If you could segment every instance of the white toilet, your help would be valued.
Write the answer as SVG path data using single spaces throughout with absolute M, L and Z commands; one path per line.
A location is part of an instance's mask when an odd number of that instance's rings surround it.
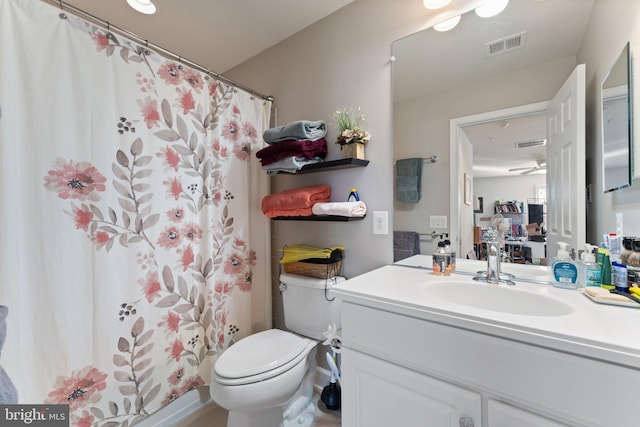
M 282 273 L 280 277 L 280 289 L 282 293 L 285 325 L 291 332 L 275 329 L 268 330 L 243 338 L 220 355 L 214 366 L 210 390 L 213 401 L 229 411 L 227 427 L 309 427 L 313 425 L 315 414 L 315 405 L 311 402 L 316 364 L 316 345 L 324 339 L 323 333 L 333 324 L 340 329 L 340 318 L 339 301 L 334 301 L 329 288 L 346 279 L 339 277 L 325 280 L 304 276 Z

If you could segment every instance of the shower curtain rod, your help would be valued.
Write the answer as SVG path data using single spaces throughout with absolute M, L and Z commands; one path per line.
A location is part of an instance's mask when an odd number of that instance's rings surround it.
M 97 17 L 85 11 L 67 3 L 61 0 L 41 0 L 59 7 L 63 10 L 69 11 L 83 19 L 88 20 L 108 30 L 133 39 L 136 42 L 146 47 L 167 58 L 175 60 L 213 77 L 222 80 L 235 87 L 265 100 L 273 102 L 274 96 L 265 95 L 243 85 L 198 64 L 184 58 L 172 52 L 152 43 L 145 39 L 129 31 L 116 26 L 107 21 Z

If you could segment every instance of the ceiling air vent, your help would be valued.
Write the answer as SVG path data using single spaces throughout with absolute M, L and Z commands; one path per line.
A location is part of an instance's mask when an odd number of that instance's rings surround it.
M 489 57 L 525 47 L 526 37 L 526 31 L 497 40 L 491 42 L 485 43 L 485 56 Z
M 544 146 L 546 143 L 546 139 L 533 139 L 531 140 L 516 142 L 515 145 L 516 149 L 530 148 L 531 147 Z

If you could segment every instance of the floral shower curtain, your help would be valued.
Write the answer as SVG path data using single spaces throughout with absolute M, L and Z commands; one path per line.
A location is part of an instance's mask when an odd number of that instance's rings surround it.
M 68 14 L 59 18 L 60 9 L 36 0 L 0 0 L 0 206 L 0 304 L 9 306 L 7 339 L 0 361 L 18 389 L 21 403 L 69 403 L 72 425 L 126 426 L 146 417 L 190 390 L 208 384 L 214 358 L 238 338 L 269 326 L 268 221 L 260 214 L 259 203 L 268 186 L 252 151 L 261 148 L 261 136 L 268 123 L 270 103 L 157 54 L 122 37 Z

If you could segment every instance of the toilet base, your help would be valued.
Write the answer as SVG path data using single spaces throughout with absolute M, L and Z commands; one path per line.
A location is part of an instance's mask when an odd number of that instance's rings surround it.
M 276 407 L 250 413 L 242 412 L 230 411 L 228 416 L 227 427 L 253 427 L 261 425 L 266 427 L 268 426 L 279 427 L 283 425 L 282 407 Z
M 316 351 L 315 347 L 310 353 L 308 358 L 311 369 L 308 369 L 301 384 L 292 398 L 285 406 L 278 406 L 251 411 L 229 411 L 227 427 L 312 427 L 315 420 L 315 412 L 316 408 L 313 398 L 313 381 L 315 370 L 315 355 Z
M 298 414 L 295 418 L 291 419 L 285 419 L 283 422 L 282 427 L 312 427 L 315 421 L 315 412 L 316 408 L 312 400 L 306 406 L 302 412 Z
M 253 427 L 257 426 L 266 427 L 312 427 L 315 420 L 315 406 L 313 402 L 309 402 L 301 413 L 296 414 L 295 418 L 283 419 L 282 407 L 271 408 L 266 410 L 249 413 L 243 412 L 229 412 L 227 427 Z

